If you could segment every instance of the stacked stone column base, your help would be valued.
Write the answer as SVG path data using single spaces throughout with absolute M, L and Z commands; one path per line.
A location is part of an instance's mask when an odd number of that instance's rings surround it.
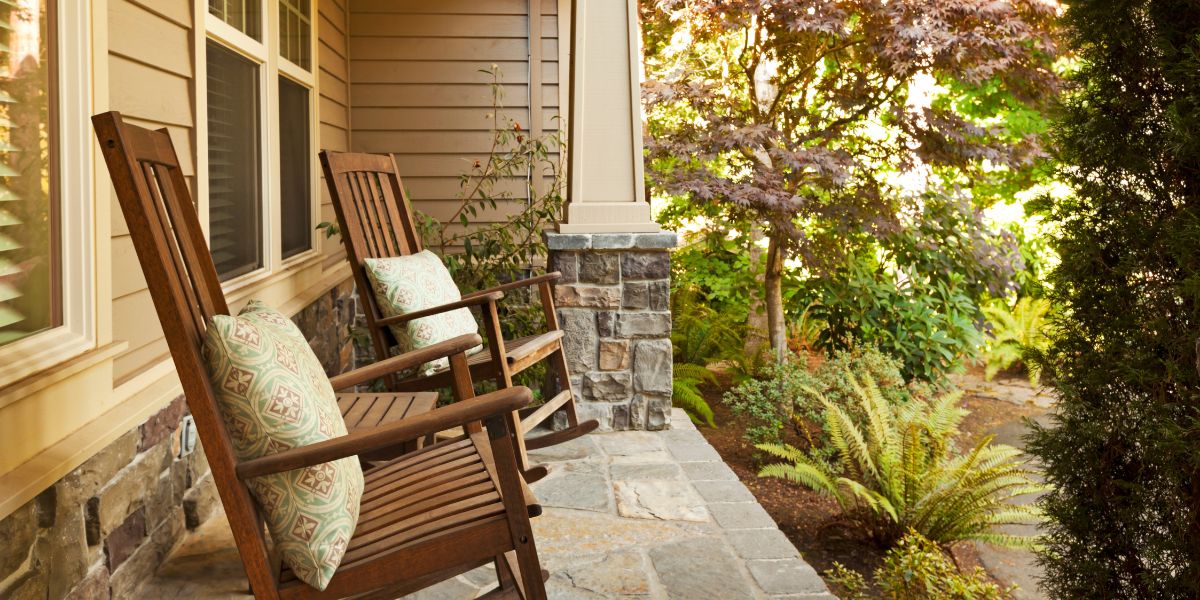
M 672 378 L 672 362 L 670 296 L 670 250 L 677 242 L 673 232 L 629 234 L 574 234 L 546 233 L 550 270 L 562 272 L 554 293 L 569 366 L 581 419 L 596 418 L 604 430 L 663 429 L 670 425 Z

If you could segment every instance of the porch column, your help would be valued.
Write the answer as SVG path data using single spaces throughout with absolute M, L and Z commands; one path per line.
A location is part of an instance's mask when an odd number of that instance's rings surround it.
M 555 296 L 581 418 L 597 418 L 604 429 L 664 429 L 670 422 L 672 363 L 670 297 L 670 249 L 676 245 L 676 234 L 662 231 L 653 220 L 645 194 L 639 79 L 640 50 L 636 0 L 572 0 L 570 95 L 568 119 L 568 205 L 557 232 L 546 232 L 551 269 L 563 272 Z

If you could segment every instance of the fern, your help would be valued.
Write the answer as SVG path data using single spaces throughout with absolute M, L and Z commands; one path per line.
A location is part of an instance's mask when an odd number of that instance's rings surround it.
M 717 380 L 714 374 L 705 367 L 686 363 L 678 363 L 673 366 L 673 375 L 672 388 L 674 405 L 684 410 L 696 425 L 707 425 L 715 428 L 714 413 L 699 390 L 699 385 L 706 382 L 716 384 Z
M 1019 300 L 1011 309 L 1001 302 L 997 302 L 984 307 L 983 312 L 988 320 L 991 332 L 991 338 L 986 345 L 984 358 L 986 379 L 991 380 L 999 371 L 1020 363 L 1026 367 L 1031 385 L 1038 386 L 1040 373 L 1036 365 L 1022 362 L 1026 350 L 1043 350 L 1048 343 L 1047 338 L 1043 332 L 1051 307 L 1050 302 L 1044 299 L 1027 297 Z
M 690 288 L 673 290 L 671 297 L 671 307 L 673 324 L 671 336 L 676 362 L 701 366 L 735 355 L 742 348 L 740 325 L 729 316 L 718 312 L 700 301 L 699 292 Z
M 885 402 L 871 376 L 847 373 L 866 422 L 855 422 L 844 409 L 821 395 L 826 429 L 837 456 L 837 464 L 829 467 L 809 459 L 807 453 L 787 445 L 761 444 L 757 448 L 785 462 L 765 466 L 758 475 L 785 479 L 836 499 L 847 516 L 862 523 L 873 535 L 890 544 L 910 529 L 939 544 L 972 539 L 1025 548 L 1036 543 L 1036 538 L 995 533 L 996 525 L 1037 522 L 1041 516 L 1036 509 L 1013 502 L 1018 496 L 1045 491 L 1019 450 L 1009 446 L 993 444 L 990 436 L 962 455 L 953 444 L 966 411 L 958 406 L 959 395 L 951 392 L 931 401 L 915 398 L 900 406 Z

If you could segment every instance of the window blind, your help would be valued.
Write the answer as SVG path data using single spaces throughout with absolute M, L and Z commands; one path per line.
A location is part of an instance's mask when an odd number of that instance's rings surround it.
M 214 42 L 209 40 L 207 47 L 209 201 L 210 247 L 217 270 L 223 281 L 262 267 L 261 151 L 259 119 L 260 101 L 257 82 L 259 66 Z

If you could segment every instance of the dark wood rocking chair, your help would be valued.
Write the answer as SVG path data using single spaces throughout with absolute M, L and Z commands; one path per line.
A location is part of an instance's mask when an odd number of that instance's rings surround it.
M 93 116 L 94 125 L 193 416 L 252 589 L 258 599 L 395 598 L 494 561 L 500 585 L 488 597 L 544 600 L 546 574 L 540 567 L 528 518 L 541 512 L 518 471 L 508 416 L 532 400 L 527 388 L 510 388 L 474 398 L 465 351 L 483 341 L 476 335 L 466 335 L 331 378 L 333 389 L 346 389 L 439 357 L 450 357 L 453 388 L 460 402 L 433 410 L 427 394 L 350 394 L 338 396 L 351 430 L 349 435 L 251 460 L 238 461 L 226 431 L 201 356 L 201 343 L 210 317 L 229 311 L 169 134 L 124 124 L 118 112 Z M 324 592 L 306 585 L 272 559 L 264 533 L 263 520 L 245 482 L 255 477 L 315 465 L 350 456 L 389 459 L 364 470 L 365 487 L 359 522 L 339 568 Z M 463 434 L 410 452 L 414 441 L 457 426 Z
M 468 357 L 472 377 L 495 380 L 501 389 L 512 387 L 514 375 L 547 358 L 561 388 L 560 392 L 540 405 L 510 419 L 510 426 L 521 433 L 515 438 L 518 461 L 529 482 L 545 476 L 545 467 L 530 467 L 525 453 L 526 449 L 537 449 L 568 441 L 595 430 L 599 424 L 594 420 L 580 422 L 576 413 L 575 400 L 554 303 L 552 284 L 561 276 L 557 271 L 463 295 L 462 300 L 408 314 L 385 318 L 377 302 L 365 270 L 365 260 L 414 254 L 423 251 L 409 200 L 401 185 L 394 158 L 387 155 L 322 151 L 320 156 L 344 243 L 358 289 L 376 356 L 388 356 L 396 341 L 389 327 L 423 317 L 465 307 L 479 308 L 488 342 L 487 350 Z M 501 331 L 497 303 L 507 291 L 536 286 L 548 328 L 544 333 L 513 340 L 504 340 Z M 427 390 L 447 385 L 453 374 L 443 371 L 392 382 L 393 391 Z M 565 414 L 567 428 L 526 439 L 530 431 L 559 411 Z

